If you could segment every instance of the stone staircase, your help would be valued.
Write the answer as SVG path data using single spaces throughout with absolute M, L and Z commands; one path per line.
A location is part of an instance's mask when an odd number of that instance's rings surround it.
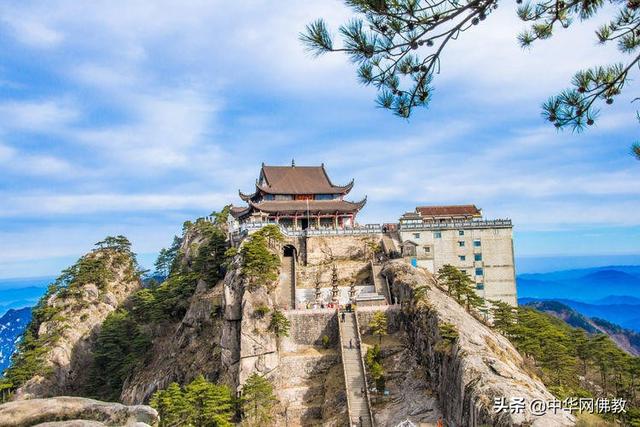
M 386 279 L 382 274 L 382 265 L 376 264 L 371 261 L 372 279 L 374 286 L 375 292 L 379 294 L 384 296 L 387 304 L 392 304 L 388 286 Z
M 291 309 L 295 309 L 295 257 L 290 256 L 283 257 L 281 273 L 280 272 L 277 294 L 277 303 L 280 308 L 288 310 Z
M 400 253 L 401 247 L 401 240 L 400 236 L 398 232 L 386 232 L 382 237 L 382 246 L 387 256 L 390 256 L 392 252 Z
M 360 342 L 355 313 L 345 313 L 345 319 L 343 323 L 341 320 L 341 314 L 339 324 L 341 348 L 341 352 L 348 403 L 348 410 L 351 426 L 373 427 L 373 420 L 368 397 L 368 393 L 363 362 L 360 346 Z

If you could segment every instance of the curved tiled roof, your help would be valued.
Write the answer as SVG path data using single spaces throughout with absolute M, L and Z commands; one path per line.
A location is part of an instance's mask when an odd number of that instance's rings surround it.
M 323 165 L 319 166 L 269 166 L 263 165 L 260 174 L 262 185 L 257 184 L 256 188 L 270 194 L 346 194 L 352 189 L 354 182 L 353 180 L 345 186 L 337 186 L 332 183 Z
M 237 218 L 249 213 L 250 209 L 250 207 L 240 207 L 232 206 L 230 210 L 231 215 L 235 218 Z

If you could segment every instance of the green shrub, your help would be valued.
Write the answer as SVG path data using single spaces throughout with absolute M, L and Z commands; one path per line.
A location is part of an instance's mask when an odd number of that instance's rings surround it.
M 253 313 L 256 318 L 262 318 L 267 314 L 270 312 L 270 308 L 266 305 L 264 304 L 260 304 L 262 305 L 259 305 L 255 308 Z
M 282 311 L 276 309 L 272 314 L 270 323 L 268 329 L 272 332 L 278 337 L 290 336 L 289 334 L 291 323 L 283 313 Z
M 322 346 L 326 349 L 328 349 L 330 345 L 330 340 L 329 336 L 325 335 L 323 335 L 322 338 Z

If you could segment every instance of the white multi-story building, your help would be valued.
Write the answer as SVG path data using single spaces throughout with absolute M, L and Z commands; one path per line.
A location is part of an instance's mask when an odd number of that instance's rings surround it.
M 500 300 L 515 306 L 517 301 L 512 230 L 512 221 L 507 219 L 487 220 L 483 219 L 481 210 L 474 205 L 458 205 L 456 206 L 431 206 L 417 207 L 415 211 L 404 214 L 401 218 L 398 229 L 402 245 L 402 256 L 409 259 L 414 266 L 422 267 L 435 274 L 445 264 L 453 265 L 467 274 L 475 281 L 477 293 L 486 300 Z

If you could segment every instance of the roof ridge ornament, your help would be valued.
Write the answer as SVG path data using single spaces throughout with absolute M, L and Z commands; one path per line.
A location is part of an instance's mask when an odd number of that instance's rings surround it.
M 297 166 L 295 164 L 295 160 L 292 158 L 291 166 L 293 167 Z

